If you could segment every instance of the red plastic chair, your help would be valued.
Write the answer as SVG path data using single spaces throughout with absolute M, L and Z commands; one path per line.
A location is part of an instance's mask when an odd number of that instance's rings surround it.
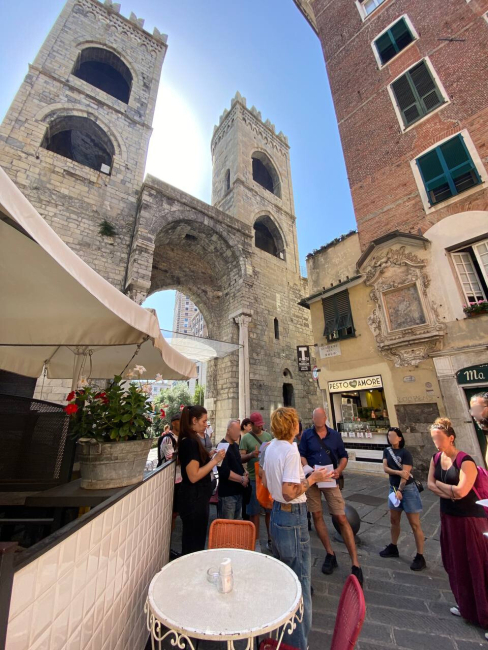
M 339 603 L 331 646 L 330 650 L 350 650 L 354 648 L 362 628 L 366 611 L 366 606 L 363 591 L 357 578 L 353 575 L 349 575 L 344 585 Z

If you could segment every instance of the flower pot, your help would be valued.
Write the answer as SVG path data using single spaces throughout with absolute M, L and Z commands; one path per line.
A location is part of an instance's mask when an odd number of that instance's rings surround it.
M 469 312 L 465 313 L 468 318 L 472 318 L 477 317 L 484 314 L 488 314 L 488 310 L 482 310 L 484 311 Z
M 147 439 L 123 442 L 99 443 L 94 440 L 85 440 L 78 441 L 81 478 L 81 487 L 85 489 L 105 489 L 123 487 L 135 484 L 142 480 L 148 455 L 153 443 L 153 439 Z

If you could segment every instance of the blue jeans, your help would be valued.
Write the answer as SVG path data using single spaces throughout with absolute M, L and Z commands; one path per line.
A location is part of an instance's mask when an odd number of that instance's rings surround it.
M 307 650 L 308 638 L 312 623 L 311 582 L 311 555 L 310 538 L 308 528 L 306 503 L 288 504 L 287 508 L 291 508 L 290 512 L 280 509 L 281 504 L 275 501 L 271 513 L 271 522 L 270 529 L 274 556 L 290 567 L 296 574 L 301 584 L 304 608 L 303 623 L 297 623 L 297 627 L 291 635 L 286 632 L 282 642 L 302 650 Z
M 242 520 L 242 494 L 240 495 L 231 496 L 223 497 L 219 497 L 218 504 L 218 517 L 222 519 Z

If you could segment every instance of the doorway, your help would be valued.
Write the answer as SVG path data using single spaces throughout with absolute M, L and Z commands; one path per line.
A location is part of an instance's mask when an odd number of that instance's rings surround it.
M 283 383 L 283 403 L 285 407 L 295 407 L 294 393 L 294 389 L 292 384 L 288 383 Z

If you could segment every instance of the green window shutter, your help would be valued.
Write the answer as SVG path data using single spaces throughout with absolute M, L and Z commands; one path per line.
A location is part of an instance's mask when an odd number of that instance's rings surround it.
M 403 121 L 405 126 L 408 126 L 418 120 L 422 115 L 422 108 L 410 81 L 408 73 L 398 79 L 391 85 L 399 108 L 401 112 Z
M 397 50 L 395 44 L 390 35 L 390 31 L 388 31 L 382 35 L 375 41 L 375 45 L 377 49 L 382 64 L 385 64 L 397 54 Z
M 346 338 L 354 335 L 354 329 L 348 291 L 346 290 L 323 299 L 324 320 L 325 322 L 324 334 L 329 340 L 333 340 L 342 338 Z
M 437 204 L 470 188 L 480 183 L 481 180 L 461 135 L 458 135 L 416 160 L 431 204 Z
M 392 88 L 402 115 L 402 117 L 405 127 L 410 125 L 442 104 L 444 100 L 426 64 L 423 60 L 417 65 L 406 73 L 392 84 Z
M 429 203 L 433 205 L 452 196 L 452 190 L 450 186 L 447 171 L 443 166 L 438 154 L 438 147 L 417 159 L 417 162 L 425 187 L 429 199 Z
M 445 102 L 426 64 L 423 61 L 408 72 L 418 95 L 423 109 L 424 114 L 426 114 Z
M 479 184 L 481 180 L 461 135 L 459 135 L 444 143 L 439 147 L 455 188 L 455 193 L 459 193 L 466 190 L 475 185 Z
M 324 329 L 324 337 L 331 338 L 336 330 L 336 314 L 334 296 L 330 296 L 322 300 L 324 315 L 325 328 Z
M 411 32 L 405 20 L 403 18 L 398 21 L 388 30 L 377 39 L 374 41 L 382 64 L 386 64 L 390 60 L 398 53 L 414 40 Z

